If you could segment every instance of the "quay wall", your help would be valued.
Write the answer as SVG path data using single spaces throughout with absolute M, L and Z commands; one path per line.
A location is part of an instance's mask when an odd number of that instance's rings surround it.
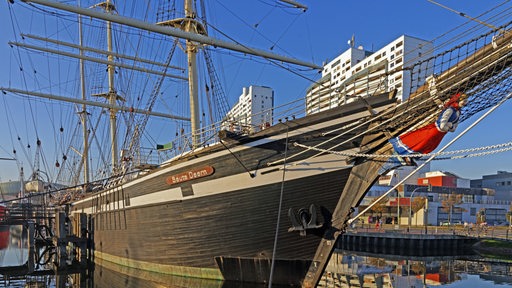
M 475 238 L 457 235 L 410 234 L 398 233 L 394 231 L 388 231 L 386 232 L 348 232 L 342 235 L 338 241 L 336 248 L 346 250 L 384 254 L 399 255 L 422 256 L 451 255 L 460 255 L 472 252 L 471 247 L 479 240 Z

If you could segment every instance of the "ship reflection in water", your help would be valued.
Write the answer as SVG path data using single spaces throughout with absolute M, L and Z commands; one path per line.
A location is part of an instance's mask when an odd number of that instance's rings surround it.
M 421 257 L 374 254 L 341 250 L 336 250 L 332 256 L 318 287 L 473 287 L 512 287 L 512 262 L 484 259 L 476 255 Z M 5 272 L 0 275 L 0 287 L 64 287 L 105 288 L 150 287 L 188 288 L 192 287 L 205 288 L 262 288 L 268 286 L 245 283 L 233 283 L 218 281 L 179 277 L 132 269 L 103 261 L 95 263 L 89 270 L 73 274 L 60 273 L 56 275 L 35 272 L 30 275 L 20 275 L 12 271 L 6 272 L 5 267 L 23 265 L 27 260 L 27 244 L 23 236 L 22 229 L 17 227 L 11 227 L 9 236 L 8 247 L 0 250 L 0 270 Z

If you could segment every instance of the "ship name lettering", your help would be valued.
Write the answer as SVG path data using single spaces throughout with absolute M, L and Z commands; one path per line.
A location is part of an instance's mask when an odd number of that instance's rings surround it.
M 203 177 L 210 175 L 214 173 L 214 168 L 211 166 L 206 166 L 201 168 L 192 170 L 185 172 L 173 175 L 170 176 L 166 178 L 166 183 L 170 185 L 184 182 Z
M 203 177 L 208 175 L 207 171 L 204 169 L 203 169 L 199 171 L 193 171 L 189 172 L 189 175 L 188 175 L 190 179 L 193 179 Z

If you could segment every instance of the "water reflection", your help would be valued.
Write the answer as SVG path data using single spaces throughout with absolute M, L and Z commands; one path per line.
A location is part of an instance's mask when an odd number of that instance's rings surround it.
M 318 287 L 474 287 L 512 287 L 512 262 L 484 259 L 475 255 L 453 256 L 433 256 L 425 257 L 386 255 L 356 251 L 335 250 Z M 26 239 L 20 226 L 9 229 L 8 247 L 0 250 L 0 286 L 9 287 L 51 287 L 118 288 L 134 287 L 151 288 L 155 287 L 184 288 L 194 287 L 207 288 L 262 288 L 267 286 L 248 283 L 236 283 L 179 277 L 137 270 L 103 261 L 98 261 L 87 270 L 62 272 L 55 275 L 49 266 L 41 267 L 30 275 L 21 275 L 12 271 L 6 273 L 5 267 L 23 265 L 27 263 L 28 253 Z
M 18 225 L 14 226 L 0 225 L 0 267 L 15 266 L 22 265 L 27 262 L 28 256 L 28 251 L 26 241 L 26 237 L 22 237 L 23 231 L 22 226 Z
M 322 278 L 319 287 L 444 287 L 495 287 L 500 284 L 504 287 L 512 287 L 512 262 L 484 259 L 476 255 L 421 257 L 377 254 L 339 250 L 334 253 Z
M 407 257 L 392 255 L 382 255 L 360 252 L 337 250 L 333 255 L 318 287 L 458 287 L 495 287 L 501 285 L 500 287 L 512 287 L 512 263 L 485 259 L 475 255 L 463 256 Z M 94 286 L 103 288 L 112 287 L 193 287 L 222 288 L 241 287 L 245 288 L 268 287 L 263 285 L 231 283 L 168 276 L 156 273 L 142 272 L 104 262 L 97 263 L 94 275 Z

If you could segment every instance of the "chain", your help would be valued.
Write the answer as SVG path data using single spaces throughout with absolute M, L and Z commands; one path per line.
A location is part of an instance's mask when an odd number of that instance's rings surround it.
M 457 159 L 474 157 L 478 157 L 487 155 L 500 153 L 512 150 L 512 142 L 505 143 L 487 146 L 457 150 L 452 151 L 423 154 L 418 153 L 406 155 L 405 156 L 412 158 L 420 158 L 433 156 L 456 155 L 458 156 L 446 157 L 442 157 L 442 160 L 448 159 Z M 404 157 L 404 155 L 400 155 L 394 154 L 390 155 L 382 154 L 376 154 L 354 153 L 349 152 L 328 150 L 315 147 L 308 146 L 298 143 L 294 143 L 294 146 L 316 151 L 350 157 L 378 158 L 393 158 Z M 471 152 L 483 151 L 485 152 L 473 153 Z M 458 154 L 466 154 L 464 155 L 457 155 Z M 439 157 L 438 160 L 441 160 Z M 485 151 L 490 150 L 492 151 Z

